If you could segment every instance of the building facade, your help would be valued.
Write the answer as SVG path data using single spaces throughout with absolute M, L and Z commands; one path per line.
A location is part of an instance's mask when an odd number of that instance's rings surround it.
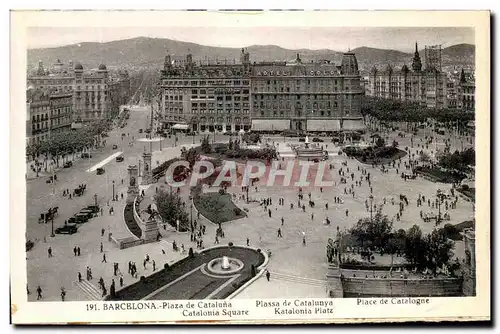
M 51 134 L 67 132 L 71 131 L 72 118 L 73 96 L 71 92 L 61 92 L 54 90 L 49 92 L 50 108 L 50 132 Z
M 38 70 L 34 75 L 28 76 L 28 85 L 33 88 L 38 90 L 51 89 L 56 89 L 60 92 L 68 92 L 72 94 L 72 121 L 76 123 L 94 121 L 94 120 L 111 118 L 118 113 L 120 104 L 125 104 L 130 94 L 130 79 L 126 71 L 120 71 L 117 78 L 112 78 L 109 73 L 105 65 L 101 64 L 96 71 L 84 72 L 83 66 L 79 63 L 74 64 L 70 61 L 69 66 L 65 66 L 59 59 L 51 68 L 52 72 L 46 71 L 43 67 L 43 63 L 39 61 Z
M 50 135 L 50 98 L 46 91 L 27 89 L 27 99 L 26 103 L 27 113 L 26 142 L 27 145 L 39 144 L 43 141 L 48 139 Z
M 473 76 L 465 74 L 464 70 L 462 69 L 459 76 L 457 72 L 456 75 L 449 75 L 447 83 L 447 104 L 448 108 L 453 109 L 469 112 L 475 111 L 475 82 Z
M 447 107 L 447 77 L 445 73 L 441 71 L 441 48 L 426 48 L 426 54 L 430 59 L 426 59 L 425 68 L 423 65 L 418 50 L 418 46 L 416 43 L 411 69 L 404 64 L 401 69 L 396 69 L 387 64 L 386 68 L 381 70 L 373 67 L 369 76 L 368 88 L 366 92 L 368 96 L 419 103 L 422 107 L 434 108 L 438 109 Z
M 164 123 L 168 125 L 179 123 L 187 123 L 193 131 L 214 132 L 238 131 L 242 129 L 250 129 L 250 62 L 248 53 L 243 52 L 239 65 L 234 62 L 230 64 L 210 63 L 203 64 L 194 62 L 191 53 L 187 55 L 185 63 L 174 63 L 169 55 L 165 57 L 164 68 L 161 72 L 160 87 L 161 87 L 160 110 Z
M 362 118 L 360 111 L 360 100 L 362 93 L 356 57 L 350 52 L 344 54 L 341 65 L 337 66 L 326 62 L 316 63 L 302 63 L 299 54 L 294 62 L 251 63 L 249 53 L 242 49 L 239 63 L 195 63 L 189 53 L 183 63 L 174 63 L 170 56 L 166 56 L 160 80 L 161 94 L 159 101 L 160 112 L 166 124 L 187 123 L 192 131 L 227 132 L 244 130 L 269 131 L 297 130 L 312 131 L 335 131 L 343 129 L 363 129 Z

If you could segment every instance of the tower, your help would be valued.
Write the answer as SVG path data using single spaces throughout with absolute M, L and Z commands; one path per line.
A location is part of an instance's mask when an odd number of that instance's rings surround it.
M 437 45 L 427 46 L 426 44 L 425 49 L 425 66 L 426 70 L 435 70 L 440 72 L 441 70 L 441 64 L 442 54 L 441 45 Z
M 166 71 L 171 69 L 172 67 L 172 62 L 170 54 L 169 54 L 165 56 L 164 65 L 164 70 L 166 70 Z
M 412 67 L 413 71 L 418 72 L 420 72 L 422 69 L 422 64 L 420 56 L 418 50 L 418 44 L 416 41 L 415 46 L 415 51 L 414 56 L 412 62 Z
M 152 183 L 152 167 L 151 169 L 152 154 L 151 152 L 147 152 L 145 148 L 144 147 L 144 152 L 142 155 L 144 164 L 143 167 L 143 173 L 142 184 L 145 185 Z
M 138 195 L 139 195 L 138 174 L 138 169 L 137 165 L 130 165 L 128 166 L 129 178 L 129 184 L 127 192 L 127 201 L 128 203 L 133 202 Z
M 348 75 L 357 76 L 359 75 L 357 59 L 354 53 L 349 51 L 345 53 L 344 53 L 342 57 L 341 64 L 341 73 L 344 75 Z
M 104 64 L 100 64 L 102 65 L 99 65 L 98 69 L 98 73 L 103 77 L 107 79 L 108 75 L 108 71 L 105 65 Z

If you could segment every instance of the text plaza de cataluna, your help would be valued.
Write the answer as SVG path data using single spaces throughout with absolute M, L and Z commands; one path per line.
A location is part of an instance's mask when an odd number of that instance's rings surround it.
M 420 51 L 416 42 L 409 64 L 369 64 L 352 49 L 337 56 L 341 61 L 309 59 L 297 52 L 293 60 L 259 61 L 243 47 L 238 60 L 200 60 L 202 55 L 165 55 L 162 68 L 146 71 L 103 64 L 86 65 L 83 59 L 65 62 L 58 59 L 46 68 L 41 60 L 28 72 L 26 105 L 27 189 L 26 243 L 27 261 L 27 295 L 29 301 L 87 301 L 87 311 L 103 310 L 96 301 L 108 301 L 104 310 L 180 308 L 173 300 L 215 300 L 213 306 L 178 311 L 182 317 L 248 315 L 248 311 L 231 309 L 231 299 L 256 299 L 256 307 L 268 308 L 277 315 L 333 314 L 331 302 L 304 301 L 300 298 L 355 298 L 362 307 L 376 302 L 365 297 L 380 297 L 377 302 L 396 305 L 429 303 L 429 297 L 476 295 L 475 222 L 475 146 L 474 125 L 475 97 L 474 68 L 445 65 L 442 46 L 427 46 Z M 306 177 L 312 181 L 306 186 L 267 183 L 274 171 L 284 175 L 289 166 L 292 181 Z M 253 161 L 266 167 L 258 178 L 247 169 Z M 237 184 L 222 178 L 230 166 Z M 317 175 L 332 186 L 317 186 L 314 180 Z M 281 304 L 273 298 L 290 298 L 292 305 Z

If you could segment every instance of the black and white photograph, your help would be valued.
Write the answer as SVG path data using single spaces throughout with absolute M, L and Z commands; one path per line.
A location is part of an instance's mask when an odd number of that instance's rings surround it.
M 304 13 L 304 25 L 258 23 L 257 19 L 242 17 L 252 24 L 230 24 L 239 13 L 217 25 L 212 17 L 205 27 L 197 12 L 178 12 L 185 17 L 161 26 L 157 16 L 171 17 L 174 13 L 155 13 L 142 27 L 113 15 L 114 25 L 82 24 L 92 12 L 74 13 L 77 24 L 24 24 L 24 54 L 19 54 L 16 99 L 12 101 L 18 120 L 16 171 L 17 202 L 23 202 L 19 217 L 9 223 L 20 230 L 14 243 L 24 244 L 22 254 L 12 253 L 20 270 L 12 275 L 20 305 L 35 309 L 77 307 L 79 316 L 97 317 L 95 322 L 139 321 L 145 318 L 157 321 L 264 321 L 313 320 L 332 322 L 347 318 L 400 317 L 426 316 L 424 310 L 442 309 L 444 318 L 455 315 L 446 305 L 476 309 L 470 317 L 488 318 L 489 280 L 489 45 L 489 26 L 475 27 L 481 17 L 489 20 L 489 12 L 469 12 L 475 23 L 459 25 L 460 20 L 442 13 L 452 24 L 415 23 L 410 12 L 390 13 L 401 23 L 400 15 L 409 17 L 408 24 L 361 26 L 359 16 L 350 24 L 317 24 Z M 302 14 L 282 12 L 278 18 L 297 18 Z M 25 316 L 19 321 L 33 323 L 48 321 Z M 64 16 L 71 23 L 72 13 L 45 13 Z

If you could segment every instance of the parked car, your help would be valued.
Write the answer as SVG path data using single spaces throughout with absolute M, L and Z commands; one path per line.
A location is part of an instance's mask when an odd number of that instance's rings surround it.
M 105 169 L 103 168 L 97 168 L 97 172 L 96 170 L 97 175 L 101 175 L 105 173 Z
M 92 155 L 89 153 L 82 153 L 81 156 L 81 158 L 92 158 Z
M 312 142 L 324 142 L 324 140 L 316 137 L 312 139 Z
M 72 162 L 70 161 L 66 161 L 68 162 L 65 162 L 63 166 L 64 168 L 68 168 L 72 167 Z
M 76 225 L 72 224 L 68 224 L 63 226 L 62 227 L 56 228 L 55 233 L 58 234 L 72 234 L 76 233 L 78 229 Z
M 100 207 L 95 205 L 90 205 L 88 206 L 84 209 L 90 210 L 94 213 L 98 213 L 100 211 Z
M 116 156 L 116 161 L 119 162 L 123 162 L 124 161 L 124 157 L 122 156 L 118 156 L 117 158 Z
M 88 220 L 85 215 L 83 215 L 75 214 L 74 216 L 69 218 L 68 220 L 68 224 L 82 224 L 87 222 Z
M 95 213 L 92 210 L 88 209 L 82 209 L 78 214 L 78 215 L 82 215 L 86 216 L 88 220 L 92 218 L 93 218 Z
M 117 149 L 118 147 L 115 143 L 112 147 L 112 149 Z

